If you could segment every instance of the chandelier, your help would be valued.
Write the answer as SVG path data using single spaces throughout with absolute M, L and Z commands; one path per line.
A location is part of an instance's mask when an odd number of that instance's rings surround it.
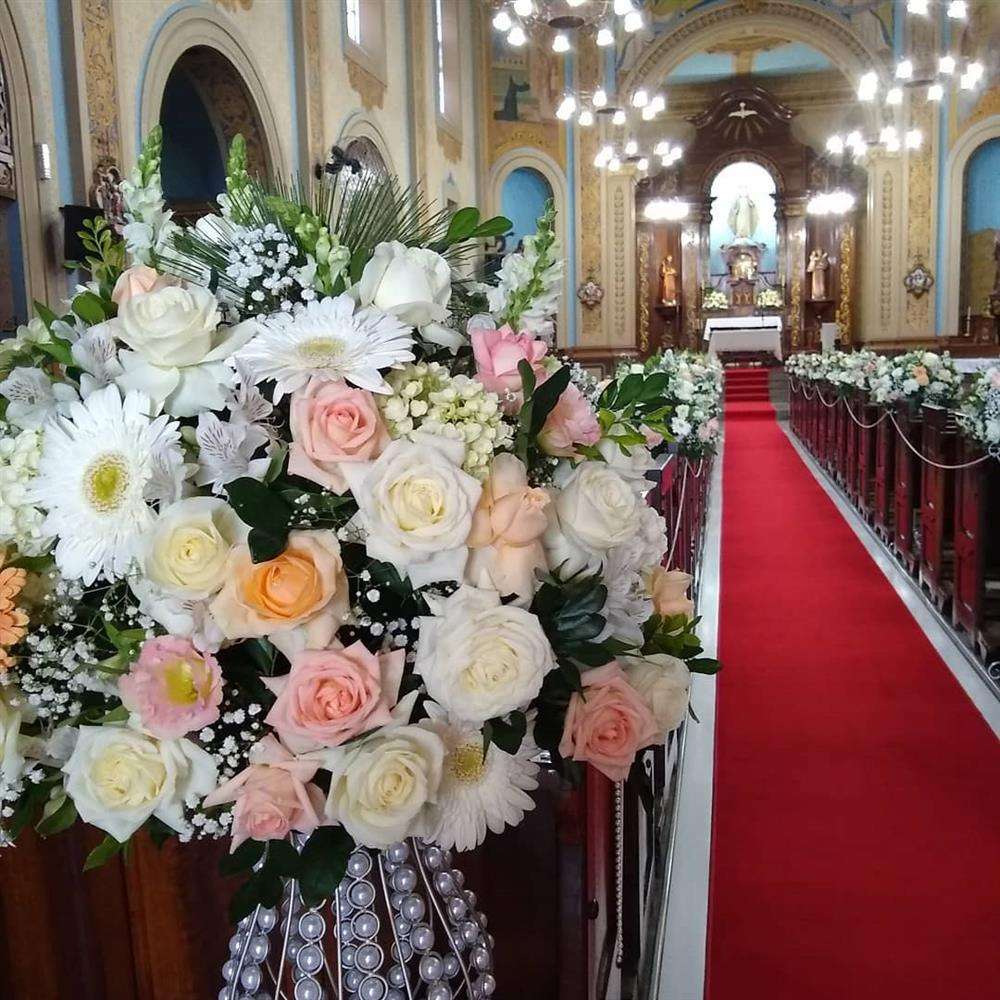
M 618 26 L 624 33 L 634 33 L 645 26 L 645 17 L 632 0 L 493 0 L 494 13 L 492 23 L 495 30 L 505 35 L 507 43 L 516 49 L 526 44 L 530 35 L 546 35 L 551 50 L 560 54 L 570 53 L 576 46 L 575 42 L 583 35 L 592 35 L 597 46 L 606 47 L 614 45 Z

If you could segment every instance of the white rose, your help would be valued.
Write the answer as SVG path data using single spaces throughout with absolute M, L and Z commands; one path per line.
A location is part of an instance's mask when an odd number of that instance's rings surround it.
M 156 406 L 177 417 L 194 416 L 207 409 L 222 409 L 226 403 L 226 391 L 234 382 L 233 372 L 225 363 L 226 359 L 251 339 L 258 327 L 249 320 L 234 327 L 219 327 L 220 315 L 215 297 L 208 289 L 197 286 L 185 288 L 171 286 L 132 297 L 120 306 L 117 318 L 108 323 L 116 337 L 132 349 L 120 351 L 119 360 L 125 372 L 115 380 L 123 390 L 137 389 L 148 394 Z
M 387 242 L 377 245 L 353 292 L 362 305 L 371 305 L 395 316 L 403 322 L 420 327 L 441 322 L 446 318 L 451 294 L 451 270 L 446 260 L 431 250 L 415 247 L 408 247 L 398 242 Z
M 425 805 L 435 802 L 440 783 L 445 752 L 444 744 L 436 733 L 416 724 L 386 729 L 350 748 L 334 750 L 324 756 L 324 766 L 332 773 L 326 809 L 326 820 L 342 825 L 358 843 L 369 847 L 382 848 L 407 837 L 422 835 L 424 831 L 423 812 Z
M 645 657 L 620 656 L 619 661 L 625 671 L 629 684 L 635 689 L 652 713 L 663 736 L 677 728 L 685 718 L 688 708 L 691 677 L 688 667 L 682 660 L 666 654 L 652 654 Z
M 546 509 L 550 522 L 543 539 L 550 567 L 569 574 L 584 570 L 596 573 L 610 548 L 628 541 L 639 531 L 641 502 L 632 486 L 603 462 L 584 462 L 574 470 L 562 490 L 555 492 L 552 502 Z
M 185 830 L 184 807 L 186 800 L 200 799 L 216 787 L 218 774 L 212 757 L 189 740 L 160 740 L 128 728 L 116 726 L 83 726 L 80 730 L 75 749 L 63 768 L 66 789 L 82 820 L 104 830 L 120 842 L 124 842 L 153 815 L 178 832 Z
M 477 724 L 525 707 L 539 694 L 545 674 L 555 666 L 552 649 L 536 616 L 523 608 L 502 604 L 498 592 L 463 586 L 446 600 L 433 602 L 434 617 L 421 617 L 416 670 L 423 679 L 431 697 L 457 718 Z
M 347 463 L 342 467 L 359 507 L 360 518 L 367 532 L 367 554 L 372 558 L 390 562 L 407 575 L 416 587 L 438 580 L 462 580 L 468 553 L 466 543 L 481 492 L 481 483 L 461 469 L 466 447 L 461 441 L 414 432 L 411 440 L 394 440 L 374 463 Z
M 212 497 L 189 497 L 177 501 L 164 509 L 155 523 L 145 551 L 144 570 L 151 580 L 169 592 L 193 599 L 206 598 L 218 591 L 225 581 L 226 562 L 233 546 L 244 543 L 247 533 L 246 527 L 226 501 Z
M 633 445 L 628 448 L 628 454 L 624 453 L 618 443 L 609 437 L 603 437 L 598 444 L 598 450 L 609 467 L 619 473 L 623 478 L 637 486 L 644 483 L 647 489 L 651 484 L 646 481 L 646 472 L 655 465 L 649 450 L 645 445 Z M 609 430 L 609 434 L 624 434 L 625 428 L 617 424 Z

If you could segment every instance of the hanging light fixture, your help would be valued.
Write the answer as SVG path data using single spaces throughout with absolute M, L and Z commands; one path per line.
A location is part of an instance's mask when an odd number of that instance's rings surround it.
M 595 108 L 602 108 L 606 106 L 608 99 L 606 91 L 602 88 L 598 88 L 594 93 L 592 97 L 592 103 Z
M 623 27 L 626 32 L 633 33 L 641 29 L 644 25 L 644 19 L 641 12 L 634 10 L 625 15 L 622 23 Z
M 606 25 L 599 27 L 595 40 L 597 45 L 601 47 L 606 47 L 614 44 L 614 35 L 612 29 Z
M 827 141 L 826 146 L 827 151 L 832 155 L 839 156 L 843 154 L 845 147 L 845 143 L 841 136 L 835 134 L 830 136 Z
M 561 120 L 565 121 L 572 117 L 576 110 L 577 104 L 575 96 L 571 94 L 566 94 L 563 98 L 556 110 L 556 117 Z
M 648 170 L 649 164 L 649 160 L 645 157 L 641 157 L 637 162 L 636 166 L 639 171 L 644 172 Z
M 927 16 L 929 12 L 929 0 L 907 0 L 907 11 L 909 13 L 921 16 Z
M 904 80 L 908 80 L 912 78 L 913 74 L 913 64 L 911 60 L 907 58 L 897 63 L 895 74 L 897 79 Z
M 583 109 L 580 113 L 577 119 L 578 126 L 589 127 L 593 125 L 594 121 L 594 114 L 588 109 Z
M 613 11 L 615 15 L 622 16 L 626 15 L 634 10 L 632 0 L 614 0 L 613 5 Z
M 950 75 L 954 73 L 956 68 L 956 59 L 951 54 L 945 54 L 938 59 L 938 73 L 946 75 Z
M 865 73 L 859 80 L 857 94 L 859 101 L 872 101 L 877 94 L 879 82 L 877 73 L 873 70 Z
M 615 110 L 612 117 L 612 123 L 616 126 L 621 126 L 625 124 L 627 120 L 627 115 L 623 109 L 620 108 Z
M 562 54 L 567 52 L 571 49 L 569 38 L 565 33 L 559 32 L 553 38 L 551 47 L 554 52 Z
M 621 168 L 621 160 L 616 156 L 612 156 L 607 165 L 610 172 L 618 172 Z
M 513 0 L 512 6 L 515 13 L 521 17 L 530 17 L 534 12 L 534 7 L 533 0 Z
M 632 106 L 636 108 L 643 108 L 648 104 L 649 100 L 648 92 L 642 88 L 638 88 L 633 94 L 631 100 Z
M 935 102 L 941 101 L 943 99 L 944 89 L 940 83 L 934 83 L 928 86 L 927 95 L 927 100 Z
M 627 141 L 624 148 L 625 154 L 626 156 L 631 157 L 635 156 L 638 152 L 638 142 L 633 138 Z
M 959 20 L 963 20 L 967 17 L 968 7 L 966 0 L 950 0 L 947 10 L 947 16 L 952 19 Z
M 514 47 L 520 47 L 524 45 L 527 40 L 526 34 L 520 24 L 514 24 L 507 36 L 507 42 Z
M 887 91 L 886 96 L 886 104 L 890 106 L 897 106 L 901 104 L 903 99 L 903 92 L 902 88 L 898 86 L 894 86 Z
M 509 14 L 505 9 L 501 9 L 493 16 L 492 24 L 495 29 L 500 32 L 508 32 L 511 28 L 513 24 L 512 20 Z
M 654 148 L 654 154 L 661 157 L 669 156 L 670 148 L 670 143 L 665 140 L 658 142 Z
M 920 129 L 914 128 L 907 131 L 905 137 L 905 144 L 907 149 L 912 150 L 918 150 L 922 145 L 922 133 Z

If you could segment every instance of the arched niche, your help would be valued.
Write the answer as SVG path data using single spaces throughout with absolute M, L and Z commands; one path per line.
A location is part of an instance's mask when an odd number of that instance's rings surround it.
M 966 222 L 966 184 L 969 168 L 979 150 L 1000 138 L 1000 115 L 992 115 L 974 124 L 956 142 L 949 155 L 946 168 L 944 189 L 942 195 L 945 200 L 941 216 L 945 221 L 943 237 L 943 274 L 939 275 L 943 300 L 939 318 L 939 335 L 949 335 L 959 331 L 967 309 L 972 305 L 973 315 L 980 311 L 975 304 L 963 301 L 963 273 L 967 263 L 965 259 L 967 248 L 964 233 Z
M 507 236 L 506 251 L 515 250 L 523 238 L 535 232 L 535 221 L 541 214 L 547 200 L 553 198 L 554 194 L 550 182 L 536 167 L 525 165 L 514 168 L 508 173 L 501 188 L 500 213 L 512 221 L 512 232 Z
M 0 282 L 7 285 L 5 294 L 11 307 L 11 316 L 0 315 L 0 327 L 25 320 L 29 314 L 32 300 L 46 301 L 49 297 L 47 280 L 41 193 L 34 165 L 34 145 L 36 130 L 32 112 L 36 105 L 27 63 L 21 46 L 19 29 L 6 2 L 0 2 L 0 240 Z
M 365 168 L 391 175 L 399 176 L 386 140 L 377 124 L 369 116 L 357 112 L 348 117 L 341 127 L 335 142 L 349 155 L 360 161 Z
M 234 27 L 210 9 L 201 6 L 179 8 L 163 22 L 148 43 L 138 82 L 137 123 L 136 145 L 160 119 L 168 84 L 177 67 L 182 69 L 208 111 L 220 143 L 224 145 L 238 132 L 244 132 L 252 164 L 283 178 L 288 176 L 289 168 L 283 149 L 275 115 L 257 65 Z

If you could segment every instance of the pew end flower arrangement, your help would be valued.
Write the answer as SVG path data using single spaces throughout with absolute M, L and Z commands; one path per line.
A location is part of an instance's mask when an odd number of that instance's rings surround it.
M 625 778 L 642 748 L 658 743 L 687 715 L 690 673 L 719 667 L 702 654 L 687 577 L 659 565 L 669 547 L 664 521 L 642 501 L 650 438 L 671 436 L 663 373 L 645 368 L 600 391 L 548 346 L 561 277 L 551 209 L 487 293 L 466 275 L 480 239 L 508 231 L 505 218 L 482 220 L 475 208 L 436 212 L 417 192 L 368 174 L 286 185 L 249 177 L 241 140 L 233 143 L 218 214 L 179 226 L 164 205 L 159 176 L 160 136 L 154 130 L 123 189 L 127 223 L 120 235 L 99 219 L 84 233 L 90 277 L 63 311 L 36 304 L 36 316 L 2 349 L 0 455 L 0 840 L 10 843 L 30 824 L 47 837 L 84 821 L 107 834 L 86 865 L 104 864 L 137 836 L 232 839 L 227 870 L 245 875 L 232 907 L 236 919 L 278 899 L 283 879 L 295 877 L 307 902 L 331 897 L 354 845 L 379 850 L 411 837 L 465 851 L 520 821 L 531 805 L 540 761 L 571 775 L 588 762 L 615 781 Z

